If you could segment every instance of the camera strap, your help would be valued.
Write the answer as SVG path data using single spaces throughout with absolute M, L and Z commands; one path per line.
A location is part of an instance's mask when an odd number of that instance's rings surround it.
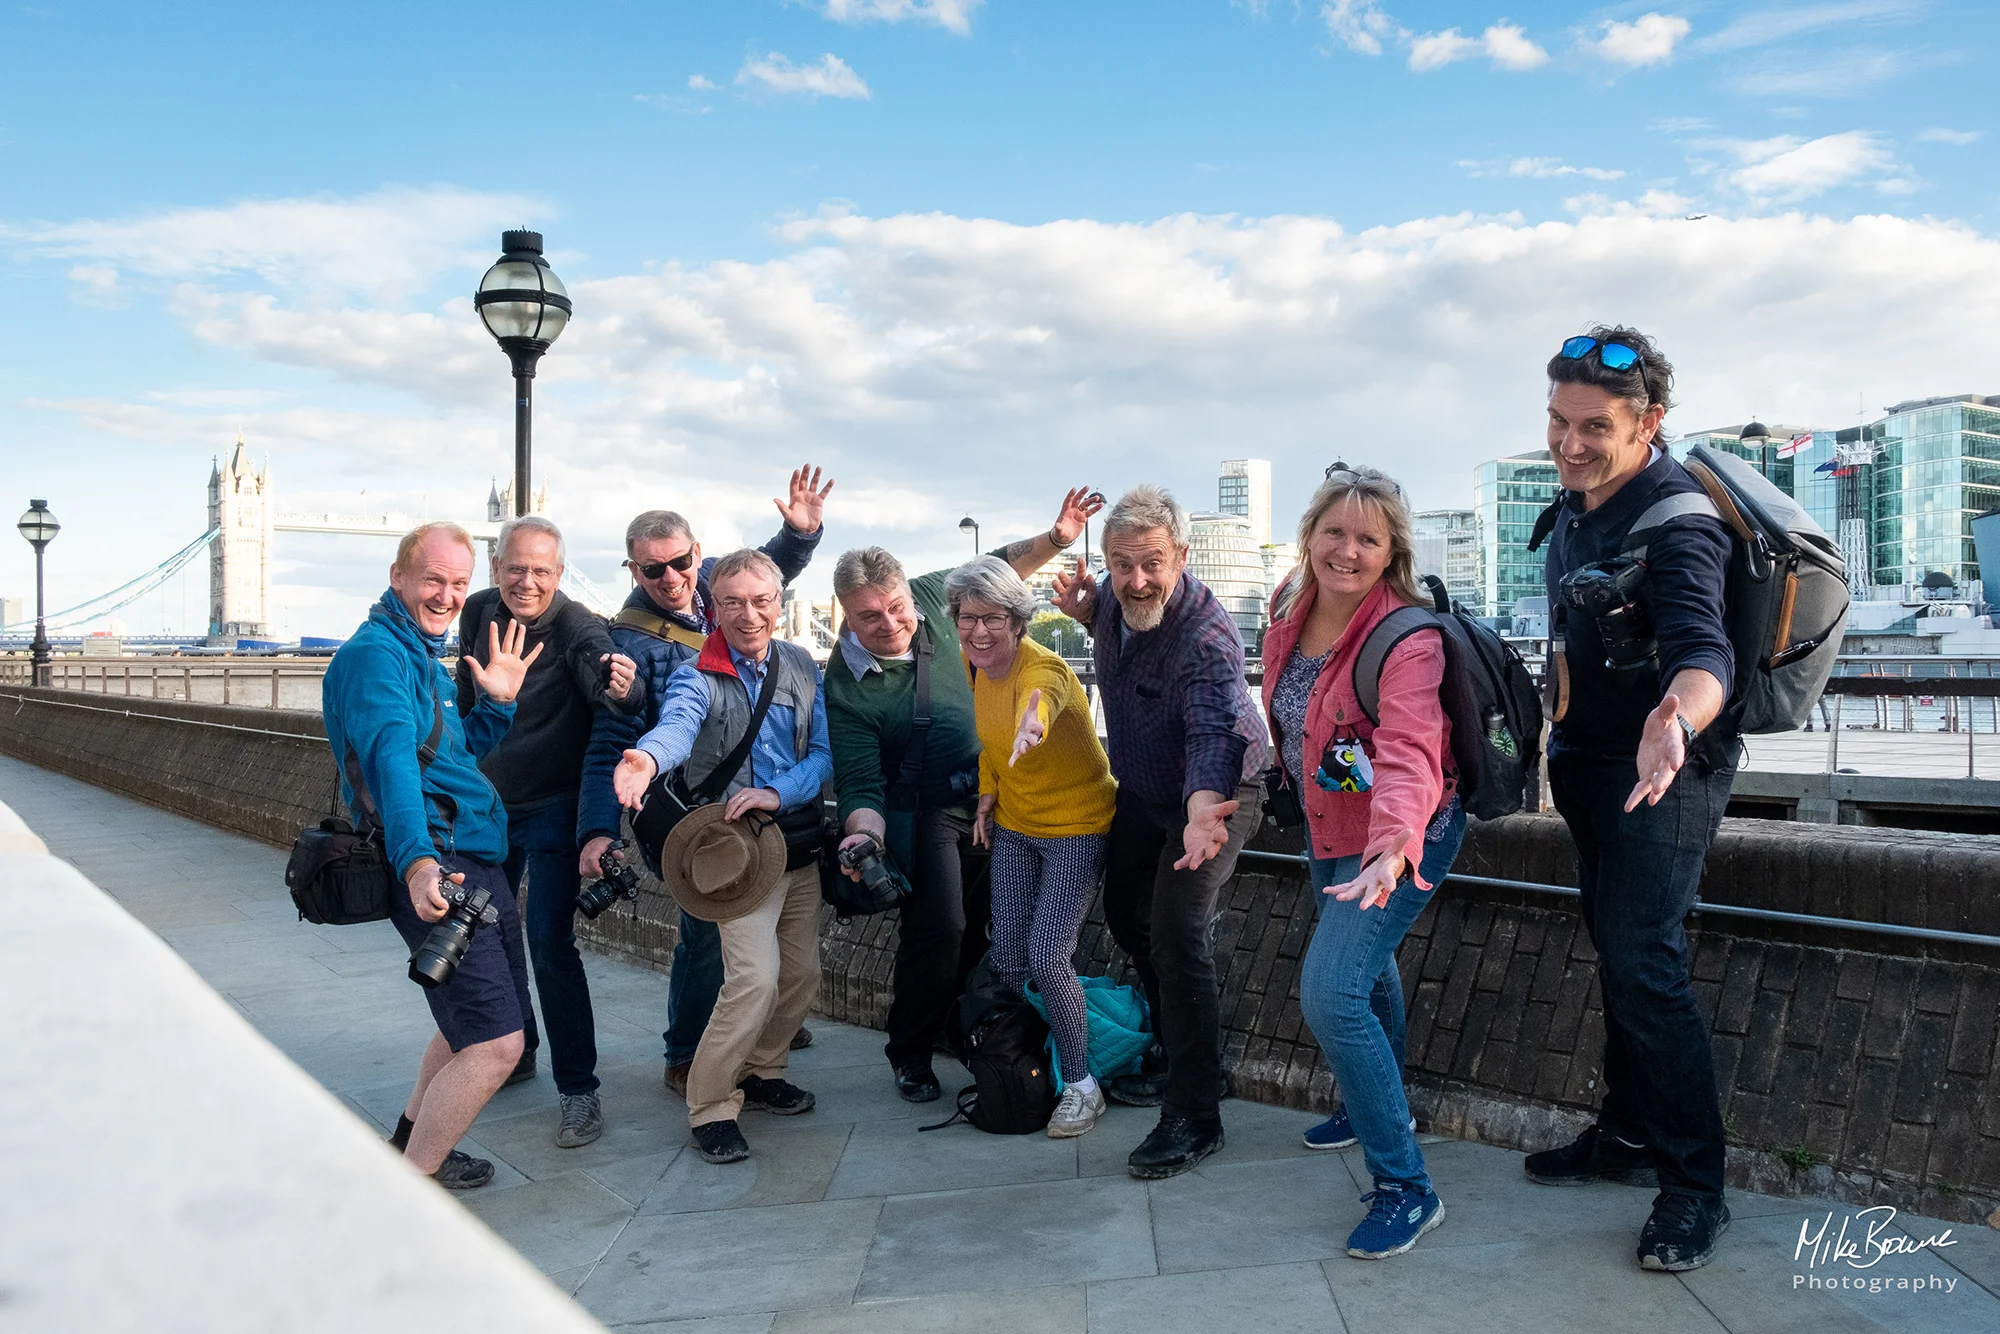
M 722 794 L 747 759 L 774 699 L 779 666 L 775 646 L 768 650 L 763 679 L 746 731 L 737 744 L 690 794 L 691 803 L 697 805 L 713 801 Z
M 909 738 L 905 747 L 899 771 L 887 794 L 890 806 L 895 809 L 914 810 L 920 805 L 928 739 L 933 723 L 931 704 L 931 670 L 934 645 L 928 621 L 920 621 L 914 642 L 915 699 Z

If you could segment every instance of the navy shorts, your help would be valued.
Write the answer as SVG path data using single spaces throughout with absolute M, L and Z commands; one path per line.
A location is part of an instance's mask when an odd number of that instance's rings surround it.
M 524 1016 L 532 1013 L 517 905 L 500 868 L 449 854 L 441 859 L 448 871 L 465 874 L 465 888 L 486 887 L 499 914 L 498 925 L 478 928 L 452 980 L 440 987 L 423 989 L 436 1024 L 453 1052 L 524 1030 Z M 418 918 L 405 888 L 390 895 L 390 919 L 414 954 L 434 926 Z

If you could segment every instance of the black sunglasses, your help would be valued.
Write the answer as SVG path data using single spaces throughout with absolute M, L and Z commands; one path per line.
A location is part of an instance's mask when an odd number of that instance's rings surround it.
M 1641 363 L 1643 359 L 1638 351 L 1622 343 L 1610 342 L 1600 343 L 1598 339 L 1588 336 L 1578 336 L 1567 339 L 1560 349 L 1561 358 L 1580 360 L 1596 350 L 1601 364 L 1611 371 L 1625 371 Z
M 1354 478 L 1357 484 L 1372 481 L 1385 482 L 1399 499 L 1404 495 L 1399 483 L 1387 477 L 1371 478 L 1365 477 L 1345 462 L 1337 460 L 1326 468 L 1324 476 L 1328 481 L 1341 473 Z
M 641 565 L 629 559 L 625 562 L 626 566 L 647 579 L 659 579 L 669 567 L 678 573 L 686 573 L 692 566 L 695 554 L 692 546 L 688 551 L 673 559 Z

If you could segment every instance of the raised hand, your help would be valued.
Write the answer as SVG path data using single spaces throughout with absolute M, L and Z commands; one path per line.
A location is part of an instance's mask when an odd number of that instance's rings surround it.
M 1052 582 L 1052 592 L 1056 608 L 1087 627 L 1091 624 L 1097 592 L 1095 579 L 1085 568 L 1083 560 L 1079 558 L 1072 573 L 1054 575 Z
M 1184 856 L 1174 863 L 1174 869 L 1193 870 L 1220 854 L 1230 838 L 1225 822 L 1238 810 L 1239 802 L 1233 799 L 1223 800 L 1217 793 L 1199 792 L 1189 799 L 1188 821 L 1183 832 Z
M 792 472 L 787 500 L 772 500 L 788 527 L 800 533 L 814 533 L 820 528 L 824 502 L 835 483 L 829 477 L 821 487 L 821 469 L 808 465 L 804 465 Z
M 781 799 L 773 789 L 758 787 L 742 789 L 729 798 L 724 812 L 725 818 L 733 821 L 741 818 L 752 810 L 760 810 L 774 814 L 781 808 Z
M 622 654 L 600 655 L 600 662 L 609 662 L 609 675 L 607 691 L 612 699 L 622 700 L 627 697 L 636 676 L 636 665 L 633 660 Z
M 1687 758 L 1684 735 L 1677 719 L 1681 704 L 1678 696 L 1670 691 L 1643 723 L 1636 764 L 1638 779 L 1623 808 L 1628 812 L 1634 810 L 1642 799 L 1649 805 L 1657 803 L 1670 787 Z
M 1074 543 L 1081 534 L 1088 519 L 1103 509 L 1106 503 L 1102 495 L 1085 486 L 1070 489 L 1066 494 L 1058 515 L 1050 530 L 1050 537 L 1058 547 L 1065 548 Z
M 1411 828 L 1400 829 L 1392 846 L 1372 861 L 1352 881 L 1327 887 L 1324 892 L 1342 901 L 1360 900 L 1360 910 L 1364 911 L 1372 907 L 1386 906 L 1407 866 L 1405 851 L 1415 836 Z
M 528 668 L 541 654 L 546 645 L 538 644 L 523 658 L 520 651 L 526 642 L 527 630 L 523 622 L 510 620 L 504 642 L 497 621 L 488 623 L 488 661 L 482 665 L 476 657 L 468 653 L 465 660 L 479 690 L 497 703 L 511 703 L 518 694 Z
M 1017 728 L 1009 760 L 1009 767 L 1014 767 L 1025 754 L 1044 740 L 1045 728 L 1039 716 L 1042 693 L 1039 688 L 1032 691 L 1028 698 Z
M 641 808 L 646 793 L 658 771 L 657 763 L 644 750 L 625 750 L 613 773 L 614 790 L 621 804 L 635 811 Z

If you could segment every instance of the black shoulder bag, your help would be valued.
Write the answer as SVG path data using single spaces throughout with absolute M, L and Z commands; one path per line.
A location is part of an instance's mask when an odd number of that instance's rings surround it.
M 672 829 L 695 808 L 715 801 L 727 788 L 747 759 L 775 696 L 779 667 L 774 653 L 768 666 L 744 735 L 697 787 L 691 790 L 686 787 L 684 765 L 669 773 L 657 774 L 639 811 L 632 816 L 635 837 L 658 858 Z
M 349 744 L 342 762 L 352 791 L 363 810 L 359 828 L 337 815 L 301 832 L 293 846 L 285 873 L 286 884 L 301 919 L 316 925 L 348 925 L 383 920 L 389 916 L 390 896 L 402 890 L 400 878 L 388 863 L 379 815 L 369 792 L 353 747 Z M 435 761 L 444 733 L 443 705 L 433 681 L 434 722 L 427 738 L 416 748 L 420 772 Z M 441 794 L 435 797 L 449 822 L 455 822 L 456 804 Z
M 896 778 L 886 787 L 887 806 L 897 812 L 915 812 L 921 805 L 927 741 L 933 724 L 930 684 L 934 644 L 928 624 L 920 623 L 914 641 L 915 698 L 910 734 Z M 826 838 L 818 859 L 822 902 L 834 908 L 841 921 L 898 908 L 913 890 L 905 874 L 876 877 L 876 886 L 846 876 L 839 858 L 839 845 L 843 837 L 836 829 Z M 877 853 L 893 867 L 893 859 L 883 846 Z

